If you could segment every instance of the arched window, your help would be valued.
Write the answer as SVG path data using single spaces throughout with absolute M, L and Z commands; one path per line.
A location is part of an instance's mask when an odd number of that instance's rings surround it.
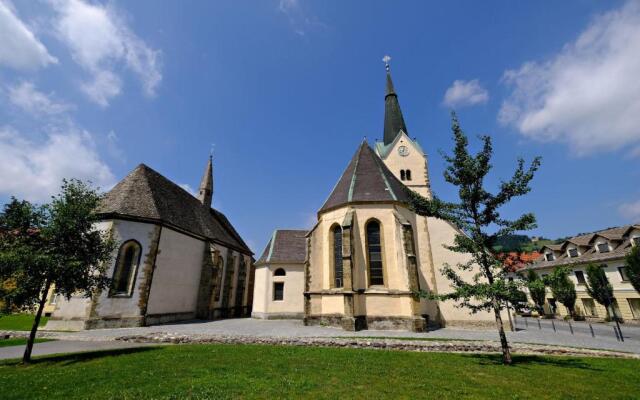
M 367 249 L 369 273 L 369 285 L 384 285 L 383 262 L 382 256 L 381 233 L 380 222 L 373 220 L 367 223 L 366 227 Z
M 110 295 L 115 296 L 129 296 L 132 294 L 134 282 L 141 256 L 141 246 L 136 240 L 129 240 L 122 244 L 118 253 L 114 270 Z
M 334 287 L 339 288 L 343 287 L 343 270 L 342 247 L 342 228 L 337 224 L 332 227 L 331 233 L 333 249 Z
M 406 179 L 405 170 L 401 170 L 400 173 L 400 178 L 403 182 Z
M 411 181 L 412 180 L 411 175 L 411 170 L 406 170 L 405 173 L 405 177 L 407 181 Z
M 275 276 L 286 276 L 286 272 L 283 268 L 279 268 L 275 270 L 273 274 Z

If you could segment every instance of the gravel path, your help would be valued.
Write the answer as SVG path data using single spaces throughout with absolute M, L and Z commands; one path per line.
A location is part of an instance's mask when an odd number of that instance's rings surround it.
M 300 320 L 261 320 L 244 318 L 213 321 L 195 321 L 184 323 L 160 325 L 147 327 L 112 329 L 106 329 L 64 333 L 48 332 L 42 334 L 64 340 L 81 340 L 98 341 L 113 340 L 118 337 L 124 336 L 158 334 L 225 336 L 275 337 L 280 338 L 338 337 L 441 338 L 471 340 L 498 340 L 497 333 L 492 330 L 469 330 L 445 328 L 422 333 L 402 331 L 385 331 L 365 330 L 357 332 L 348 332 L 339 328 L 318 326 L 304 326 Z M 583 332 L 576 328 L 576 334 L 572 336 L 564 325 L 557 325 L 557 333 L 549 328 L 538 329 L 537 324 L 532 327 L 530 322 L 527 329 L 507 333 L 509 340 L 515 343 L 532 343 L 624 351 L 640 354 L 640 327 L 624 326 L 625 342 L 618 342 L 613 334 L 613 328 L 605 325 L 596 326 L 603 332 L 597 331 L 595 339 L 587 331 Z M 520 321 L 518 325 L 525 325 Z
M 88 351 L 111 350 L 137 348 L 148 346 L 151 344 L 141 343 L 134 343 L 118 341 L 85 341 L 61 340 L 34 344 L 32 355 L 35 356 Z M 0 348 L 0 359 L 13 359 L 22 357 L 25 348 L 24 344 L 19 346 L 3 347 Z

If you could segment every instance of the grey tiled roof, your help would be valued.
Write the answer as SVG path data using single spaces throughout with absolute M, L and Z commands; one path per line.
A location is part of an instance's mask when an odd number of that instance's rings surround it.
M 581 235 L 567 239 L 562 245 L 550 245 L 542 246 L 553 250 L 561 252 L 553 261 L 547 261 L 543 253 L 535 263 L 531 264 L 530 268 L 535 269 L 548 268 L 557 266 L 582 264 L 604 262 L 619 259 L 625 256 L 629 251 L 632 245 L 629 237 L 624 236 L 626 232 L 634 227 L 640 230 L 640 225 L 637 224 L 607 229 L 588 234 Z M 610 240 L 612 251 L 604 253 L 598 252 L 591 243 L 593 239 L 598 236 L 602 236 Z M 570 257 L 565 253 L 566 246 L 570 243 L 576 244 L 583 250 L 578 257 Z
M 374 152 L 365 140 L 363 141 L 328 198 L 319 212 L 331 209 L 351 203 L 370 202 L 372 203 L 394 201 L 408 203 L 409 199 L 406 188 L 394 175 Z
M 306 234 L 309 232 L 305 230 L 276 230 L 269 241 L 256 265 L 267 263 L 304 263 L 306 255 Z
M 201 202 L 179 186 L 144 164 L 140 164 L 106 194 L 98 211 L 104 218 L 119 217 L 138 219 L 163 223 L 228 246 L 246 254 L 253 254 L 226 217 L 221 212 L 205 206 Z

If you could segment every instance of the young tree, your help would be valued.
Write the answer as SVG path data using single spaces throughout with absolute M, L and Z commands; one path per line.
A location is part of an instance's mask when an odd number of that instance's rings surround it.
M 95 213 L 101 197 L 86 184 L 76 180 L 64 180 L 60 194 L 52 198 L 52 202 L 45 206 L 37 207 L 25 201 L 19 201 L 13 198 L 0 215 L 0 279 L 12 279 L 16 285 L 15 289 L 5 295 L 5 301 L 17 308 L 29 308 L 37 310 L 23 358 L 24 364 L 30 361 L 33 345 L 49 289 L 55 286 L 55 294 L 61 294 L 68 299 L 74 294 L 80 293 L 90 297 L 96 290 L 108 287 L 109 281 L 104 274 L 115 246 L 114 241 L 104 232 L 94 229 L 98 219 Z
M 636 291 L 640 292 L 640 246 L 635 245 L 625 258 L 626 264 L 626 272 L 630 282 Z
M 610 319 L 614 313 L 610 309 L 613 303 L 614 296 L 613 295 L 613 289 L 605 273 L 604 269 L 593 264 L 589 264 L 586 269 L 587 275 L 587 283 L 586 288 L 587 292 L 592 298 L 605 307 L 607 315 L 607 319 Z
M 451 222 L 465 233 L 457 234 L 453 244 L 447 247 L 450 251 L 471 254 L 470 262 L 456 265 L 460 271 L 472 271 L 476 274 L 471 282 L 465 281 L 451 265 L 443 264 L 442 273 L 452 282 L 452 292 L 444 294 L 421 294 L 433 298 L 457 301 L 459 306 L 469 308 L 472 313 L 483 311 L 493 311 L 501 343 L 503 364 L 511 364 L 511 356 L 500 313 L 508 302 L 513 302 L 513 297 L 518 288 L 517 282 L 510 282 L 501 256 L 492 250 L 500 237 L 536 227 L 534 214 L 525 214 L 514 220 L 503 218 L 500 213 L 500 208 L 516 197 L 524 195 L 530 191 L 529 184 L 540 164 L 540 158 L 535 158 L 529 167 L 525 168 L 524 160 L 519 159 L 517 168 L 511 179 L 501 183 L 498 193 L 493 194 L 484 187 L 485 179 L 492 166 L 490 162 L 493 152 L 491 139 L 488 135 L 480 137 L 484 147 L 474 156 L 468 151 L 468 140 L 459 125 L 456 115 L 452 112 L 452 132 L 455 143 L 453 155 L 444 157 L 448 165 L 444 173 L 445 180 L 458 187 L 459 202 L 455 203 L 442 200 L 435 196 L 430 200 L 410 191 L 413 209 L 419 215 L 436 217 Z
M 577 299 L 577 295 L 574 283 L 569 278 L 570 270 L 565 267 L 556 267 L 548 277 L 549 286 L 555 299 L 556 299 L 568 309 L 571 318 L 575 318 L 575 304 Z
M 529 269 L 526 279 L 526 283 L 529 293 L 540 316 L 544 316 L 544 305 L 546 301 L 546 286 L 543 280 L 537 275 L 535 271 Z

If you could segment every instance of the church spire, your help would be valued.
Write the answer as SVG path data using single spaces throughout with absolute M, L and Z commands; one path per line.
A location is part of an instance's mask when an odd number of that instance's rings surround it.
M 386 73 L 385 111 L 384 124 L 384 133 L 383 137 L 385 145 L 391 144 L 400 131 L 401 130 L 408 133 L 393 84 L 391 76 L 389 62 L 392 58 L 386 55 L 382 58 L 385 63 Z
M 205 171 L 200 184 L 199 191 L 197 198 L 202 204 L 208 207 L 212 207 L 213 185 L 213 176 L 212 155 L 210 155 Z

